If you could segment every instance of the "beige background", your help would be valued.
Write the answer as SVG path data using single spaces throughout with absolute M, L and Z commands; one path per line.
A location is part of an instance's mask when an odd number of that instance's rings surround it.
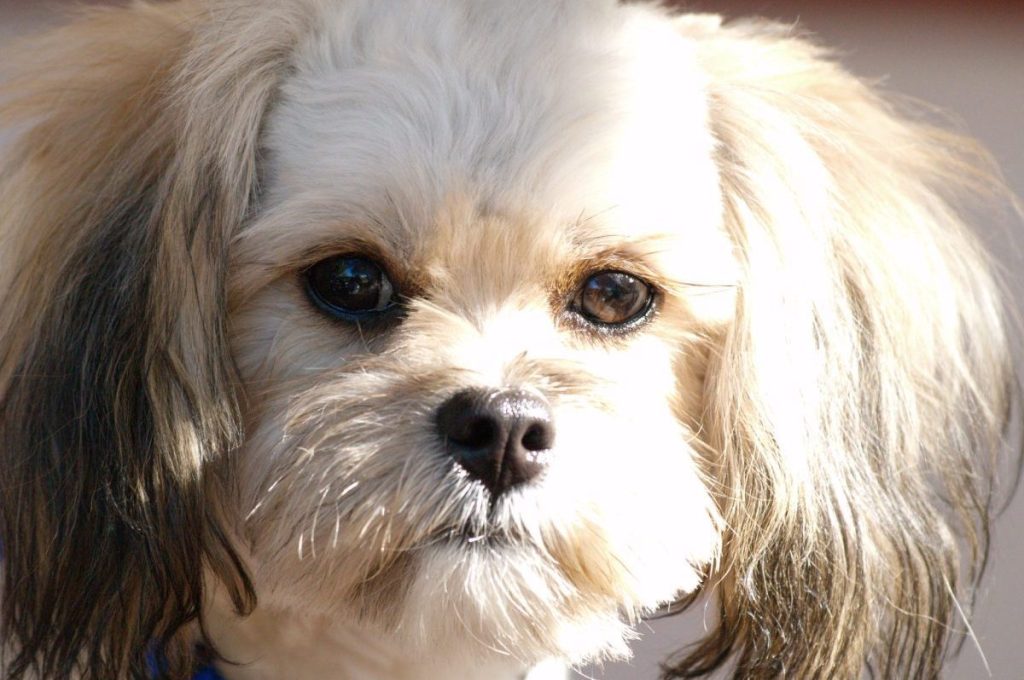
M 982 3 L 874 1 L 847 4 L 806 0 L 723 1 L 697 0 L 685 4 L 690 8 L 733 16 L 755 14 L 792 22 L 797 20 L 840 51 L 843 61 L 855 72 L 871 78 L 883 78 L 883 87 L 928 101 L 951 113 L 959 125 L 986 143 L 1003 167 L 1007 180 L 1020 196 L 1024 191 L 1024 2 Z M 1024 680 L 1024 496 L 1022 492 L 997 522 L 992 565 L 984 582 L 974 628 L 995 679 Z M 699 634 L 702 625 L 700 610 L 683 617 L 643 626 L 644 637 L 635 647 L 637 655 L 632 663 L 585 669 L 585 677 L 613 680 L 655 680 L 658 661 Z M 61 2 L 0 0 L 0 47 L 10 44 L 10 39 L 57 19 Z M 1024 300 L 1024 236 L 1018 224 L 1011 230 L 986 224 L 985 238 L 1002 260 L 1018 301 Z M 947 675 L 951 680 L 973 680 L 988 677 L 978 649 L 969 641 Z

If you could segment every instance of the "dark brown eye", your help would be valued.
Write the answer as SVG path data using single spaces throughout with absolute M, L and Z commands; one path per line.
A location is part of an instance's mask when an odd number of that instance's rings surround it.
M 651 286 L 641 279 L 621 271 L 606 271 L 592 275 L 586 280 L 573 301 L 574 310 L 588 321 L 596 325 L 622 327 L 643 319 L 652 308 L 654 294 Z
M 393 285 L 383 268 L 371 259 L 353 255 L 343 255 L 322 260 L 306 271 L 307 294 L 314 303 L 327 314 L 346 320 L 357 320 L 386 313 L 395 306 L 395 293 Z

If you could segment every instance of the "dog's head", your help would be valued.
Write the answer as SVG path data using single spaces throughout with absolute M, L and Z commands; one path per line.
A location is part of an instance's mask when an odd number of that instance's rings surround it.
M 932 674 L 941 662 L 957 597 L 967 594 L 985 550 L 989 485 L 1015 382 L 1006 346 L 1002 306 L 985 257 L 963 225 L 953 201 L 988 188 L 985 156 L 966 141 L 902 119 L 812 44 L 770 24 L 737 24 L 597 0 L 582 2 L 267 2 L 224 0 L 102 10 L 49 37 L 13 85 L 4 110 L 27 121 L 0 174 L 0 438 L 0 530 L 4 543 L 3 621 L 11 678 L 34 668 L 45 677 L 142 675 L 147 645 L 165 643 L 171 675 L 187 667 L 180 630 L 198 616 L 211 583 L 231 594 L 237 609 L 296 610 L 372 627 L 416 649 L 576 660 L 624 653 L 632 623 L 666 603 L 707 590 L 718 602 L 719 620 L 674 672 L 699 674 L 732 663 L 738 676 L 855 675 L 867 663 L 888 675 Z

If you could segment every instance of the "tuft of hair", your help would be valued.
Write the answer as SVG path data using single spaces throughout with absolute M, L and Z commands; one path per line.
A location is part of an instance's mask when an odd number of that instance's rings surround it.
M 16 59 L 5 59 L 5 84 L 0 87 L 0 117 L 19 135 L 0 164 L 0 533 L 3 541 L 0 667 L 5 678 L 83 679 L 150 678 L 146 653 L 157 644 L 167 678 L 187 677 L 190 662 L 185 632 L 202 603 L 204 568 L 228 584 L 238 609 L 250 607 L 254 596 L 244 569 L 225 537 L 216 509 L 203 498 L 205 463 L 238 443 L 240 431 L 226 342 L 224 295 L 228 242 L 255 202 L 260 124 L 306 16 L 292 3 L 290 12 L 274 3 L 238 0 L 230 2 L 135 3 L 128 7 L 88 10 L 71 24 L 20 46 Z
M 872 88 L 843 70 L 821 49 L 788 27 L 762 22 L 727 24 L 681 19 L 680 29 L 693 38 L 707 72 L 727 224 L 741 255 L 743 276 L 735 320 L 707 372 L 705 426 L 725 529 L 722 564 L 705 585 L 718 600 L 718 625 L 663 668 L 665 678 L 699 677 L 729 667 L 737 678 L 836 677 L 932 678 L 937 675 L 949 648 L 963 634 L 972 593 L 985 564 L 995 463 L 1008 446 L 1006 432 L 1016 408 L 1019 384 L 1007 342 L 1009 316 L 989 258 L 964 223 L 973 201 L 1013 206 L 988 156 L 973 142 L 895 112 Z

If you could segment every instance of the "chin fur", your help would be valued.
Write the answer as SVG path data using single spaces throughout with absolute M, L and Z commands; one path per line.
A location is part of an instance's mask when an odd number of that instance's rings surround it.
M 985 152 L 970 141 L 902 115 L 806 37 L 768 22 L 734 22 L 603 0 L 183 0 L 86 11 L 68 26 L 28 42 L 0 90 L 0 113 L 18 135 L 0 164 L 0 530 L 3 548 L 0 672 L 12 680 L 188 679 L 205 653 L 228 678 L 514 678 L 547 659 L 569 664 L 625 656 L 642 617 L 706 593 L 718 612 L 707 633 L 665 666 L 665 677 L 698 677 L 726 667 L 737 677 L 935 677 L 939 672 L 987 556 L 993 477 L 1020 411 L 1005 303 L 990 260 L 966 224 L 972 210 L 1013 204 Z M 466 449 L 505 434 L 531 418 L 514 478 L 487 475 Z M 490 424 L 489 435 L 465 434 L 441 416 L 468 393 Z M 384 296 L 365 307 L 336 305 L 324 297 L 361 301 L 367 285 Z M 330 286 L 320 286 L 319 267 L 344 260 Z

